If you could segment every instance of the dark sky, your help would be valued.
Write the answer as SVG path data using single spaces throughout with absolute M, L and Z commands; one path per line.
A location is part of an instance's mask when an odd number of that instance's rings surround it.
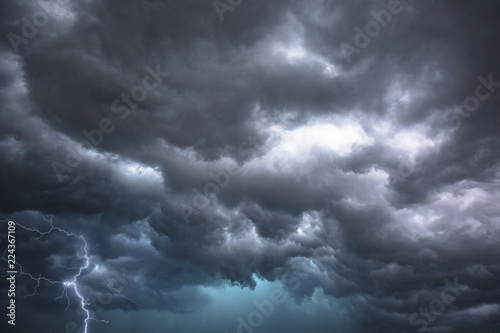
M 500 63 L 500 2 L 493 0 L 466 1 L 356 0 L 216 0 L 3 0 L 0 4 L 0 212 L 3 222 L 16 221 L 16 259 L 26 274 L 17 273 L 16 326 L 7 325 L 8 283 L 1 278 L 2 332 L 83 333 L 84 317 L 73 286 L 63 286 L 83 268 L 75 283 L 93 317 L 109 323 L 88 322 L 88 333 L 121 332 L 226 333 L 275 333 L 500 332 Z M 7 223 L 0 223 L 2 233 L 7 233 Z M 88 268 L 83 256 L 87 248 Z

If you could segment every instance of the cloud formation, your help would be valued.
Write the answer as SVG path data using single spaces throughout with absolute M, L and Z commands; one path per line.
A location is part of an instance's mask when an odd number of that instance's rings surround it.
M 340 332 L 413 332 L 425 327 L 428 332 L 496 332 L 500 329 L 499 202 L 500 197 L 499 118 L 500 95 L 498 2 L 485 0 L 475 2 L 455 1 L 265 1 L 71 1 L 6 1 L 1 5 L 0 118 L 0 212 L 7 218 L 27 226 L 46 227 L 44 217 L 53 216 L 55 224 L 85 237 L 92 247 L 92 265 L 80 278 L 86 295 L 109 311 L 110 326 L 91 325 L 96 330 L 109 331 L 122 316 L 141 314 L 144 332 L 155 332 L 153 311 L 163 311 L 173 321 L 225 303 L 212 294 L 228 285 L 257 290 L 241 296 L 241 304 L 259 294 L 259 283 L 281 283 L 287 291 L 288 302 L 261 327 L 262 331 L 329 332 L 336 326 Z M 58 233 L 34 241 L 28 231 L 18 231 L 18 259 L 31 274 L 61 278 L 61 267 L 78 265 L 79 244 Z M 81 320 L 73 313 L 60 317 L 65 305 L 53 301 L 58 289 L 43 285 L 36 296 L 20 301 L 47 331 L 62 331 L 67 320 Z M 225 326 L 202 324 L 201 331 L 236 330 L 238 322 L 230 315 Z M 19 278 L 19 299 L 32 292 L 33 281 Z M 106 281 L 112 281 L 123 295 L 113 292 L 109 302 L 102 299 Z M 292 289 L 285 279 L 301 276 L 300 286 Z M 346 319 L 323 317 L 340 310 Z M 454 301 L 440 295 L 448 285 Z M 289 327 L 278 318 L 294 318 Z M 29 331 L 34 323 L 19 323 Z M 196 331 L 185 326 L 177 332 Z

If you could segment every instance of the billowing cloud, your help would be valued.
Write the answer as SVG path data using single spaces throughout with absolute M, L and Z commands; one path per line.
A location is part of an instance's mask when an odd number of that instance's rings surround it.
M 84 265 L 82 239 L 57 230 L 43 235 L 52 225 L 84 238 L 88 245 L 89 266 L 78 276 L 79 287 L 95 318 L 110 320 L 109 324 L 88 322 L 94 332 L 125 331 L 157 332 L 160 325 L 176 332 L 281 332 L 472 332 L 498 332 L 500 328 L 499 247 L 500 186 L 499 133 L 500 74 L 498 70 L 499 4 L 488 0 L 473 2 L 391 0 L 377 1 L 194 1 L 45 0 L 4 2 L 1 9 L 0 112 L 0 211 L 5 220 L 18 222 L 16 259 L 30 275 L 17 274 L 18 330 L 81 331 L 83 319 L 77 297 L 68 290 L 69 310 L 60 284 L 75 275 L 75 268 Z M 277 290 L 283 290 L 283 302 L 271 301 Z M 4 279 L 1 290 L 6 296 L 9 286 Z M 47 277 L 37 286 L 37 276 Z

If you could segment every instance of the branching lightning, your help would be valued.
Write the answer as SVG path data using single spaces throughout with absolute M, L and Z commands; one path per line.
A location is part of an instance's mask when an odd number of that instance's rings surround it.
M 80 307 L 85 314 L 84 327 L 83 333 L 88 333 L 88 321 L 93 320 L 97 322 L 108 323 L 106 320 L 99 320 L 90 316 L 90 311 L 85 307 L 90 304 L 84 298 L 79 290 L 78 283 L 78 279 L 84 270 L 88 268 L 90 264 L 90 259 L 88 253 L 88 246 L 87 242 L 83 236 L 74 234 L 53 225 L 52 217 L 48 221 L 45 217 L 44 219 L 50 226 L 50 230 L 43 232 L 33 227 L 26 227 L 16 222 L 16 227 L 39 234 L 33 239 L 38 240 L 47 235 L 55 231 L 61 232 L 67 236 L 77 238 L 83 242 L 83 250 L 84 254 L 79 259 L 84 259 L 84 263 L 82 266 L 69 268 L 70 267 L 59 265 L 59 266 L 68 270 L 77 270 L 77 272 L 70 281 L 58 281 L 47 278 L 40 275 L 36 277 L 29 273 L 24 271 L 23 267 L 20 263 L 16 262 L 19 267 L 18 273 L 27 276 L 36 282 L 33 292 L 25 297 L 26 298 L 36 295 L 37 290 L 40 286 L 41 280 L 53 284 L 61 284 L 63 290 L 61 295 L 55 298 L 55 300 L 66 297 L 68 303 L 65 312 L 70 306 L 70 300 L 68 294 L 68 288 L 72 288 L 80 301 Z M 6 261 L 5 251 L 2 259 Z

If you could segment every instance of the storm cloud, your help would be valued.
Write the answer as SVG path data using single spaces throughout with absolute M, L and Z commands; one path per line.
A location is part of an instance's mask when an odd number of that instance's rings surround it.
M 174 332 L 500 332 L 500 154 L 500 66 L 500 5 L 497 1 L 325 0 L 304 1 L 224 0 L 135 0 L 6 0 L 0 6 L 0 102 L 0 211 L 4 221 L 16 221 L 16 259 L 26 274 L 17 273 L 17 326 L 0 323 L 9 331 L 82 332 L 84 315 L 73 292 L 68 288 L 69 308 L 59 283 L 35 282 L 37 276 L 60 282 L 71 278 L 83 263 L 83 238 L 88 245 L 89 265 L 77 279 L 92 316 L 110 323 L 89 322 L 89 332 L 157 332 L 165 329 Z M 1 293 L 6 296 L 9 286 L 3 278 Z M 262 304 L 274 306 L 268 317 Z

